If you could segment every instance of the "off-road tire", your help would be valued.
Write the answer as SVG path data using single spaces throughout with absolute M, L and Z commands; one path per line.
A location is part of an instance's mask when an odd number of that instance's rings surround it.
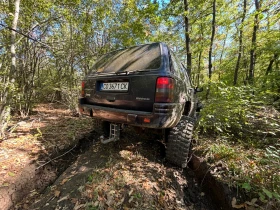
M 175 165 L 183 168 L 187 167 L 189 151 L 190 151 L 191 144 L 194 125 L 195 120 L 194 119 L 187 116 L 182 116 L 181 120 L 179 122 L 175 127 L 171 128 L 169 132 L 166 137 L 167 142 L 166 145 L 166 157 L 167 161 Z

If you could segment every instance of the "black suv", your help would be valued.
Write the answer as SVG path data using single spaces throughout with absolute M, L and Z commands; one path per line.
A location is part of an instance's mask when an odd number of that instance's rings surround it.
M 182 167 L 186 167 L 188 156 L 196 114 L 199 110 L 196 94 L 199 90 L 192 87 L 190 76 L 184 67 L 180 63 L 168 46 L 163 43 L 152 43 L 119 50 L 111 52 L 100 57 L 93 67 L 91 71 L 82 82 L 82 97 L 79 101 L 79 108 L 81 113 L 89 115 L 95 119 L 96 128 L 100 129 L 109 134 L 109 138 L 101 140 L 104 143 L 118 140 L 121 129 L 123 125 L 128 125 L 140 127 L 153 130 L 162 133 L 166 142 L 166 156 L 167 160 Z

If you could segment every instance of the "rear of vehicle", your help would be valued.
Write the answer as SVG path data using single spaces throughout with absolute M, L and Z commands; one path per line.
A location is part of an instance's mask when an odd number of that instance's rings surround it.
M 95 129 L 100 131 L 105 134 L 109 129 L 109 139 L 101 140 L 102 143 L 108 143 L 120 139 L 120 125 L 125 124 L 147 128 L 154 128 L 163 135 L 166 142 L 166 159 L 171 162 L 179 166 L 186 167 L 187 163 L 189 149 L 191 144 L 193 127 L 194 122 L 193 117 L 196 110 L 196 99 L 195 95 L 196 89 L 192 88 L 188 74 L 176 57 L 164 43 L 155 43 L 145 45 L 137 46 L 108 53 L 100 58 L 89 73 L 82 82 L 82 97 L 79 102 L 80 112 L 91 116 L 97 120 L 93 121 L 96 123 Z
M 171 69 L 172 65 L 170 59 L 170 53 L 168 47 L 162 43 L 155 43 L 145 45 L 137 46 L 126 49 L 111 52 L 101 57 L 96 63 L 89 74 L 85 78 L 82 82 L 82 97 L 79 104 L 80 112 L 105 121 L 151 128 L 169 128 L 175 126 L 178 122 L 183 112 L 185 103 L 188 97 L 187 92 L 188 85 L 177 75 Z

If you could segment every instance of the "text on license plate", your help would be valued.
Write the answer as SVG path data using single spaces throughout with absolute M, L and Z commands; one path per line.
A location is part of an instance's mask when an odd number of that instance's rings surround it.
M 127 82 L 112 82 L 110 83 L 101 83 L 101 85 L 100 90 L 105 91 L 127 91 L 128 89 L 129 83 Z

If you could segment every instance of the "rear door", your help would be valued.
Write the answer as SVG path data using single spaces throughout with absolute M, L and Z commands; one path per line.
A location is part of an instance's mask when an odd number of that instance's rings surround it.
M 148 75 L 141 75 L 127 76 L 120 76 L 102 77 L 89 79 L 86 83 L 86 87 L 92 85 L 88 93 L 86 89 L 87 101 L 91 104 L 109 107 L 116 108 L 131 110 L 144 111 L 152 112 L 153 108 L 154 99 L 155 93 L 155 86 L 157 75 Z
M 161 71 L 162 65 L 161 47 L 159 43 L 154 43 L 152 44 L 139 46 L 112 52 L 101 57 L 94 66 L 92 72 L 86 77 L 85 86 L 85 92 L 87 100 L 90 104 L 122 109 L 152 112 L 155 95 L 156 80 Z

